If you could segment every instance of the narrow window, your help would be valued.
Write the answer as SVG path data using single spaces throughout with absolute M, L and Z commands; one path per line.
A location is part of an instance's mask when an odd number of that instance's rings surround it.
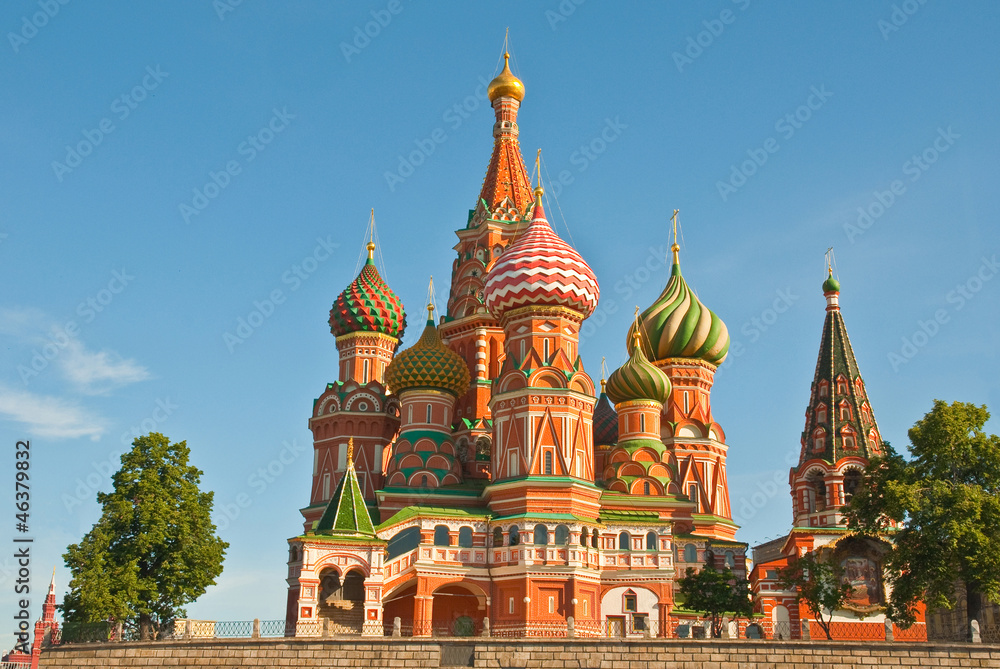
M 510 527 L 508 534 L 509 538 L 509 546 L 515 546 L 520 543 L 520 539 L 518 526 L 515 525 Z
M 650 483 L 648 481 L 644 481 L 646 482 L 643 482 L 643 493 L 644 495 L 649 496 L 651 493 Z
M 555 599 L 553 596 L 549 596 L 548 601 L 548 611 L 550 614 L 555 612 Z
M 589 533 L 587 528 L 583 528 L 581 532 L 581 536 L 580 541 L 581 546 L 586 547 L 588 539 Z
M 503 546 L 503 533 L 501 527 L 496 527 L 493 532 L 493 544 L 495 547 L 499 547 Z
M 688 494 L 689 500 L 693 502 L 695 507 L 694 510 L 695 513 L 701 513 L 701 508 L 700 499 L 698 493 L 698 487 L 696 483 L 692 483 L 688 485 Z
M 363 362 L 363 366 L 362 383 L 367 384 L 369 380 L 370 366 L 370 361 L 366 358 Z
M 560 546 L 568 544 L 569 540 L 569 528 L 565 525 L 560 524 L 556 527 L 555 532 L 555 544 Z
M 437 525 L 434 530 L 434 546 L 450 546 L 450 538 L 449 527 L 442 525 Z
M 592 538 L 591 540 L 592 544 L 592 548 L 599 548 L 599 532 L 595 529 L 592 533 Z
M 508 600 L 508 613 L 513 615 L 514 611 L 514 599 L 515 598 L 511 597 Z
M 424 422 L 431 423 L 432 413 L 432 408 L 430 404 L 429 403 L 426 407 L 426 421 Z
M 657 540 L 656 535 L 653 531 L 646 533 L 646 550 L 657 550 Z
M 464 548 L 471 548 L 473 545 L 473 532 L 471 527 L 461 527 L 459 531 L 458 540 L 458 546 Z
M 548 364 L 550 353 L 550 345 L 548 339 L 543 339 L 543 363 Z
M 322 492 L 322 500 L 329 500 L 330 496 L 330 473 L 325 473 L 323 477 Z
M 337 471 L 341 471 L 346 469 L 347 461 L 347 452 L 348 444 L 340 444 L 338 448 L 337 459 Z
M 427 488 L 428 484 L 428 478 L 425 474 L 421 476 L 421 480 L 420 487 L 423 488 Z
M 508 477 L 514 477 L 518 476 L 519 472 L 518 460 L 518 456 L 516 452 L 509 453 L 508 464 Z
M 588 615 L 588 599 L 585 598 L 583 601 L 583 608 L 584 616 L 587 617 Z
M 539 524 L 534 527 L 534 544 L 539 545 L 548 545 L 548 531 L 546 525 Z
M 551 451 L 545 451 L 544 456 L 544 475 L 552 475 L 553 471 L 553 455 Z
M 697 549 L 695 545 L 690 543 L 685 545 L 683 558 L 685 563 L 692 563 L 697 562 Z
M 635 592 L 628 589 L 624 595 L 623 612 L 629 613 L 633 613 L 637 611 L 637 596 Z
M 619 536 L 619 550 L 631 550 L 631 544 L 630 537 L 629 533 L 625 532 L 621 532 Z
M 582 478 L 584 477 L 583 468 L 582 455 L 578 454 L 576 457 L 576 476 Z
M 640 432 L 646 432 L 646 423 L 645 418 L 646 418 L 645 414 L 640 414 Z

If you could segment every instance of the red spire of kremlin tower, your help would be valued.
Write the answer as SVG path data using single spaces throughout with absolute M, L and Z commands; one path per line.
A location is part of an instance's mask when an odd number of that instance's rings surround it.
M 826 312 L 817 362 L 806 411 L 805 427 L 801 435 L 799 463 L 789 473 L 794 525 L 788 534 L 753 548 L 754 564 L 750 579 L 757 611 L 773 622 L 792 622 L 792 635 L 797 635 L 795 623 L 813 618 L 814 614 L 805 606 L 799 607 L 794 591 L 785 591 L 777 580 L 778 571 L 809 551 L 838 565 L 850 574 L 852 589 L 848 601 L 835 616 L 834 625 L 850 621 L 855 638 L 870 638 L 859 621 L 883 614 L 887 587 L 883 580 L 881 560 L 888 545 L 878 539 L 851 535 L 847 529 L 843 511 L 860 482 L 871 457 L 881 453 L 882 441 L 840 309 L 840 283 L 834 277 L 828 260 L 828 272 L 822 288 L 826 303 Z M 918 624 L 908 633 L 919 637 L 923 630 L 924 611 L 921 607 L 917 613 Z M 869 624 L 874 631 L 885 623 L 877 619 Z
M 487 93 L 493 107 L 496 120 L 493 127 L 494 146 L 479 197 L 465 227 L 456 231 L 459 241 L 455 248 L 459 257 L 454 261 L 446 315 L 442 318 L 440 334 L 444 342 L 464 359 L 470 372 L 471 384 L 467 392 L 460 395 L 455 414 L 460 423 L 456 438 L 465 450 L 488 454 L 491 440 L 491 428 L 489 404 L 491 380 L 498 375 L 503 357 L 504 330 L 486 308 L 483 292 L 485 276 L 511 241 L 527 227 L 533 200 L 530 182 L 520 148 L 518 136 L 517 114 L 525 92 L 523 83 L 509 70 L 509 54 L 505 52 L 503 70 L 489 85 Z M 471 477 L 486 477 L 486 471 L 475 466 L 475 457 L 470 457 L 466 463 L 466 474 Z

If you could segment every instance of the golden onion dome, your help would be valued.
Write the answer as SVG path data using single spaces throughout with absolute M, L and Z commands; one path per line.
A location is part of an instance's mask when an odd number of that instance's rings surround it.
M 487 94 L 491 103 L 500 97 L 510 97 L 519 101 L 523 100 L 524 94 L 524 85 L 518 78 L 514 76 L 509 68 L 509 53 L 505 53 L 504 56 L 505 61 L 503 70 L 497 77 L 492 80 L 488 87 Z

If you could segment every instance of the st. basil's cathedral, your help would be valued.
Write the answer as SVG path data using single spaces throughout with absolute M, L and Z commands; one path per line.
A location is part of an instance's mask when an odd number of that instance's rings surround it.
M 725 431 L 712 414 L 711 392 L 717 367 L 725 360 L 730 340 L 725 323 L 701 302 L 682 274 L 675 232 L 670 276 L 659 298 L 622 329 L 627 361 L 596 388 L 578 353 L 580 326 L 596 309 L 601 291 L 596 276 L 581 255 L 555 233 L 545 215 L 542 184 L 532 187 L 518 140 L 517 116 L 526 89 L 509 69 L 506 53 L 503 70 L 487 87 L 495 116 L 493 149 L 479 196 L 458 236 L 446 312 L 438 315 L 429 304 L 423 333 L 411 347 L 398 350 L 408 321 L 402 303 L 375 267 L 373 241 L 361 272 L 336 299 L 328 319 L 339 355 L 338 377 L 316 398 L 308 425 L 314 436 L 314 474 L 302 534 L 289 540 L 287 623 L 297 636 L 330 633 L 384 634 L 399 618 L 402 634 L 480 634 L 487 625 L 494 634 L 545 633 L 573 626 L 581 634 L 674 636 L 680 624 L 699 618 L 679 601 L 677 580 L 688 567 L 730 567 L 738 578 L 752 577 L 758 612 L 774 622 L 808 617 L 774 581 L 774 565 L 807 548 L 841 539 L 839 511 L 881 440 L 838 309 L 839 286 L 831 276 L 824 285 L 828 308 L 799 466 L 792 473 L 795 526 L 785 540 L 763 547 L 767 564 L 747 572 L 747 544 L 737 541 L 728 492 Z M 877 567 L 878 546 L 844 544 L 845 560 L 867 560 Z M 860 610 L 871 616 L 883 599 L 880 580 Z

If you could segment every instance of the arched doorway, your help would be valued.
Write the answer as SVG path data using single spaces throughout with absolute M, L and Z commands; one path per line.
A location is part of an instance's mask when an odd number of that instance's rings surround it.
M 473 636 L 481 631 L 482 621 L 487 614 L 486 607 L 486 594 L 476 585 L 464 583 L 452 583 L 440 587 L 433 592 L 432 626 L 435 635 L 456 636 Z
M 321 621 L 326 620 L 330 634 L 361 634 L 364 618 L 364 574 L 358 569 L 351 569 L 343 578 L 335 568 L 326 568 L 320 572 L 320 594 L 318 615 Z

